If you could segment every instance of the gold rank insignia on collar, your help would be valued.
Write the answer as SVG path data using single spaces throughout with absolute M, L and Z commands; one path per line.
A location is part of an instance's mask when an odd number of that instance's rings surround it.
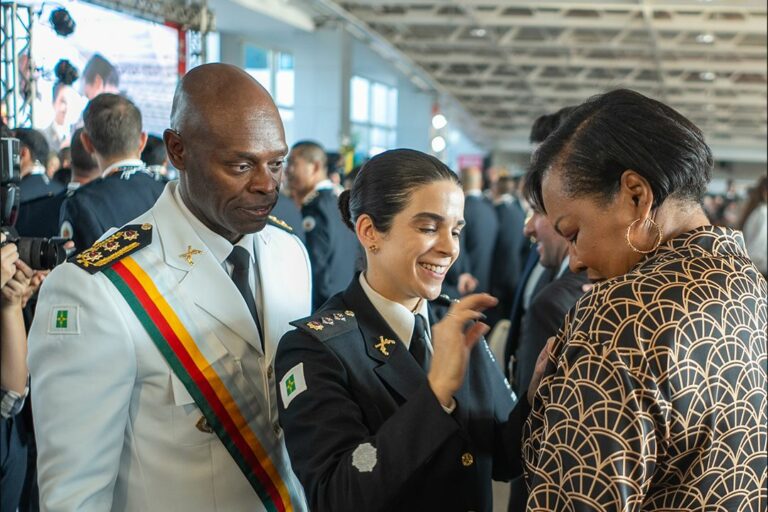
M 373 346 L 377 349 L 384 355 L 388 356 L 390 355 L 389 351 L 387 347 L 388 345 L 395 344 L 396 342 L 383 336 L 379 336 L 379 342 Z
M 189 244 L 186 251 L 178 256 L 184 258 L 187 263 L 191 266 L 195 265 L 194 264 L 193 256 L 198 255 L 203 253 L 203 251 L 197 249 L 193 249 Z
M 107 268 L 124 257 L 150 244 L 152 240 L 152 232 L 153 226 L 148 223 L 137 225 L 127 225 L 103 240 L 97 242 L 92 246 L 78 254 L 72 261 L 79 267 L 94 275 Z

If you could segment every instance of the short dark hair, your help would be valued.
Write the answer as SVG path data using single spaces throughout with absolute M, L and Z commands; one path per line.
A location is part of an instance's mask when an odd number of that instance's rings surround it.
M 49 155 L 49 145 L 45 137 L 40 131 L 29 128 L 18 128 L 14 130 L 14 135 L 20 142 L 20 147 L 22 148 L 26 147 L 30 152 L 33 160 L 39 161 L 43 166 L 47 166 Z
M 82 142 L 80 136 L 84 128 L 79 128 L 73 133 L 70 145 L 71 157 L 71 167 L 74 176 L 90 176 L 94 171 L 98 171 L 98 164 L 88 152 Z
M 155 135 L 148 135 L 146 144 L 141 154 L 141 160 L 148 166 L 156 166 L 163 165 L 167 158 L 166 148 L 163 139 Z
M 327 167 L 327 156 L 323 147 L 317 142 L 309 140 L 303 140 L 295 143 L 291 148 L 291 152 L 295 152 L 308 157 L 311 162 L 320 162 L 322 165 Z
M 141 136 L 142 128 L 142 119 L 140 111 L 130 100 L 117 94 L 103 93 L 92 99 L 87 105 L 83 113 L 83 118 L 85 131 L 92 142 L 94 149 L 101 155 L 107 157 L 122 155 L 136 150 Z
M 97 53 L 92 56 L 87 63 L 83 71 L 83 76 L 87 84 L 92 84 L 97 76 L 100 76 L 105 84 L 111 85 L 115 87 L 119 87 L 119 74 L 116 68 L 105 58 L 101 55 Z
M 542 115 L 535 120 L 532 126 L 529 138 L 529 142 L 533 144 L 540 144 L 552 133 L 558 128 L 567 117 L 575 108 L 575 106 L 568 106 L 562 108 L 555 113 Z
M 633 170 L 649 181 L 654 197 L 653 208 L 658 207 L 669 197 L 700 203 L 710 177 L 713 165 L 712 154 L 701 131 L 689 120 L 667 105 L 627 89 L 619 89 L 593 97 L 575 109 L 557 130 L 546 139 L 534 154 L 526 179 L 525 192 L 534 207 L 543 212 L 542 183 L 545 175 L 552 169 L 560 170 L 566 193 L 571 197 L 592 196 L 604 203 L 609 202 L 619 189 L 621 176 L 627 170 Z
M 390 230 L 395 216 L 406 208 L 412 192 L 418 187 L 442 180 L 448 180 L 460 185 L 459 180 L 456 174 L 438 159 L 433 156 L 411 149 L 396 149 L 383 152 L 373 157 L 364 164 L 355 178 L 352 188 L 341 193 L 338 200 L 342 217 L 346 225 L 354 231 L 354 225 L 358 217 L 363 214 L 369 215 L 376 229 L 385 233 Z

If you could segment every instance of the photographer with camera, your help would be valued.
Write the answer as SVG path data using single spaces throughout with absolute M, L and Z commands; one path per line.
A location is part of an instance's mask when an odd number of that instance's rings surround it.
M 7 243 L 4 232 L 0 237 L 0 333 L 0 459 L 2 463 L 0 470 L 0 486 L 3 490 L 0 502 L 0 510 L 17 510 L 27 466 L 27 447 L 24 441 L 24 429 L 17 420 L 16 416 L 22 408 L 28 392 L 28 372 L 26 363 L 27 349 L 27 341 L 22 308 L 29 295 L 31 279 L 33 275 L 33 270 L 20 259 L 16 244 Z

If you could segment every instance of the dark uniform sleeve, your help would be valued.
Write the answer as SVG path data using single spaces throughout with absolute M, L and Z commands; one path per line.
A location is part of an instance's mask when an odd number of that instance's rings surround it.
M 304 219 L 311 217 L 315 224 L 309 229 L 305 221 L 305 229 L 306 245 L 312 268 L 312 278 L 313 310 L 321 306 L 330 296 L 339 291 L 331 289 L 331 255 L 334 248 L 334 242 L 332 234 L 332 227 L 326 213 L 320 206 L 320 201 L 316 200 L 304 206 L 302 213 Z
M 276 359 L 277 383 L 301 362 L 307 389 L 294 397 L 287 407 L 279 399 L 279 413 L 293 469 L 304 487 L 311 510 L 319 512 L 348 510 L 387 511 L 395 510 L 396 500 L 404 498 L 415 485 L 415 475 L 437 452 L 443 443 L 459 430 L 459 423 L 443 410 L 426 382 L 373 433 L 367 427 L 343 365 L 326 345 L 301 332 L 293 331 L 284 336 L 280 342 Z
M 98 216 L 87 207 L 88 206 L 75 195 L 67 199 L 62 203 L 60 218 L 60 226 L 67 222 L 72 226 L 73 233 L 72 238 L 75 245 L 75 251 L 79 252 L 89 247 L 100 238 L 109 227 L 103 227 L 99 221 Z

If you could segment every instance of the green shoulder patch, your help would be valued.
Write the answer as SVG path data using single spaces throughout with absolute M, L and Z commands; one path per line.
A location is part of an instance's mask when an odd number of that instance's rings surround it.
M 284 221 L 272 215 L 268 216 L 268 223 L 285 231 L 292 234 L 294 229 L 288 224 Z
M 309 317 L 290 322 L 290 324 L 308 333 L 317 339 L 323 341 L 331 338 L 337 335 L 348 332 L 357 328 L 357 324 L 354 311 L 348 310 L 332 310 L 328 311 L 319 312 Z
M 95 274 L 109 267 L 124 257 L 135 252 L 151 243 L 153 225 L 146 223 L 139 225 L 127 225 L 103 240 L 97 242 L 89 248 L 76 255 L 72 260 L 76 265 L 90 273 Z

